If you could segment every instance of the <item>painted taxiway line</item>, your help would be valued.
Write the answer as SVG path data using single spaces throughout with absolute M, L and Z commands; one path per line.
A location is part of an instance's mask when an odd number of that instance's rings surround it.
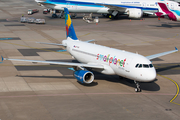
M 177 82 L 165 76 L 158 74 L 156 74 L 171 81 L 176 85 L 176 94 L 174 96 L 169 102 L 177 105 L 180 105 L 179 103 L 172 102 L 177 98 L 177 97 L 179 94 L 179 86 Z
M 43 97 L 58 96 L 75 96 L 90 95 L 158 95 L 158 96 L 160 95 L 165 96 L 170 95 L 170 96 L 175 94 L 160 93 L 127 93 L 121 92 L 123 93 L 78 93 L 64 94 L 50 94 L 36 95 L 25 95 L 11 96 L 0 96 L 0 98 L 19 98 L 34 97 Z

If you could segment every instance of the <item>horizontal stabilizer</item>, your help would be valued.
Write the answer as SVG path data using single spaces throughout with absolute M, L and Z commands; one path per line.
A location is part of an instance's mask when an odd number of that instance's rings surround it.
M 66 45 L 54 43 L 49 43 L 39 42 L 35 42 L 38 43 L 42 44 L 55 45 L 60 46 L 64 46 Z
M 94 41 L 95 41 L 95 39 L 91 39 L 93 40 L 83 41 L 88 43 Z

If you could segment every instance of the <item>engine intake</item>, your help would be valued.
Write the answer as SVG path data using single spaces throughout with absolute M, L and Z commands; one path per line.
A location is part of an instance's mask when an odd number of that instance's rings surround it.
M 131 8 L 127 10 L 129 11 L 126 13 L 128 13 L 130 18 L 141 18 L 143 14 L 142 10 L 140 9 L 135 8 Z
M 77 80 L 82 83 L 89 84 L 93 82 L 94 78 L 94 74 L 92 72 L 83 70 L 78 70 L 74 72 L 74 75 Z

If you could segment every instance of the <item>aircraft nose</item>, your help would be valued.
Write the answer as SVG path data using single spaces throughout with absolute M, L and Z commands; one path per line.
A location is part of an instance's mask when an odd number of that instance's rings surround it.
M 146 77 L 146 82 L 150 82 L 154 80 L 155 80 L 156 76 L 156 72 L 155 69 L 151 69 L 153 70 L 150 70 Z

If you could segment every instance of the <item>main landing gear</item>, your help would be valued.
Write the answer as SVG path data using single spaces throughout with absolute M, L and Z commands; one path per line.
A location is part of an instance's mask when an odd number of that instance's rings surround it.
M 135 81 L 134 82 L 136 85 L 135 92 L 141 92 L 141 88 L 140 87 L 139 82 Z

